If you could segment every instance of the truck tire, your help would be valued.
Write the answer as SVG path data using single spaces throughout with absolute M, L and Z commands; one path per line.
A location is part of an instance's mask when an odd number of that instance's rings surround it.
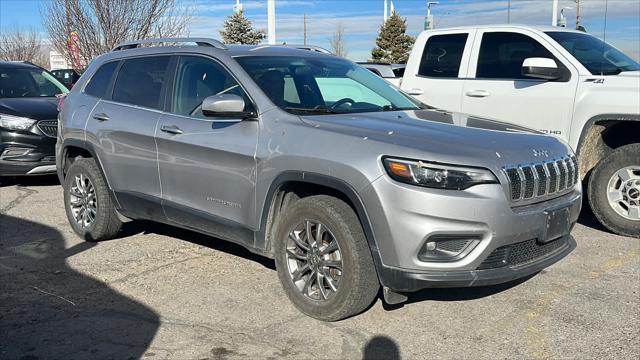
M 286 212 L 277 227 L 274 248 L 277 273 L 286 295 L 299 310 L 309 316 L 324 321 L 337 321 L 359 313 L 371 305 L 377 294 L 380 286 L 371 254 L 360 223 L 352 208 L 340 199 L 323 195 L 305 197 L 292 205 Z
M 117 215 L 109 190 L 97 165 L 92 158 L 78 158 L 70 166 L 65 178 L 63 186 L 65 211 L 69 222 L 75 233 L 87 241 L 95 242 L 114 238 L 121 228 L 122 224 Z
M 617 149 L 598 163 L 591 175 L 588 186 L 588 197 L 593 212 L 599 221 L 608 229 L 617 234 L 640 238 L 640 144 L 630 144 Z

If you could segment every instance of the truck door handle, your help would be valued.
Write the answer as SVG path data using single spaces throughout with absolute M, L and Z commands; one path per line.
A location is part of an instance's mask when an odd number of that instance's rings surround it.
M 104 121 L 108 121 L 110 119 L 109 116 L 104 113 L 93 114 L 93 119 L 103 122 Z
M 160 130 L 167 133 L 174 134 L 183 134 L 183 130 L 182 130 L 175 125 L 163 125 Z
M 415 96 L 421 95 L 425 92 L 421 89 L 417 88 L 412 88 L 405 91 L 410 95 Z
M 470 97 L 481 98 L 487 97 L 491 95 L 490 94 L 488 91 L 484 90 L 471 90 L 466 92 L 466 96 Z

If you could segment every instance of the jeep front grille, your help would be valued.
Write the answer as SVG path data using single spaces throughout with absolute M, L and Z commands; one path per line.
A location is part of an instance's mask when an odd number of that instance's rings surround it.
M 57 136 L 58 122 L 57 120 L 43 120 L 37 123 L 38 127 L 44 135 L 52 138 L 56 138 Z
M 568 156 L 561 159 L 526 165 L 522 165 L 515 167 L 508 167 L 503 169 L 509 181 L 509 188 L 510 196 L 513 201 L 527 200 L 544 197 L 551 194 L 559 193 L 572 188 L 578 182 L 578 163 L 575 156 Z

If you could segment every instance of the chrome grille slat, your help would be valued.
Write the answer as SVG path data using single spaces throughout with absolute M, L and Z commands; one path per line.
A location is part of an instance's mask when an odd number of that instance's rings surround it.
M 527 200 L 544 197 L 548 195 L 564 192 L 573 188 L 578 180 L 578 167 L 577 162 L 574 156 L 569 156 L 559 159 L 526 165 L 522 165 L 502 168 L 509 182 L 509 186 L 510 196 L 513 201 Z

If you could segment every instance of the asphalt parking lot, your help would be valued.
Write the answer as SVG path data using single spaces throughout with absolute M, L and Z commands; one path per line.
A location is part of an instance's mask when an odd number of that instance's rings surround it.
M 0 186 L 0 359 L 142 358 L 146 359 L 307 358 L 376 358 L 387 359 L 398 358 L 638 358 L 640 351 L 640 240 L 607 234 L 586 212 L 573 232 L 579 246 L 569 257 L 531 278 L 515 283 L 483 288 L 426 290 L 412 295 L 405 306 L 391 308 L 378 299 L 366 313 L 335 323 L 325 323 L 303 316 L 290 303 L 279 286 L 273 261 L 253 255 L 240 247 L 202 235 L 148 222 L 128 223 L 119 239 L 93 244 L 83 242 L 72 233 L 62 208 L 62 190 L 54 176 L 10 181 Z

